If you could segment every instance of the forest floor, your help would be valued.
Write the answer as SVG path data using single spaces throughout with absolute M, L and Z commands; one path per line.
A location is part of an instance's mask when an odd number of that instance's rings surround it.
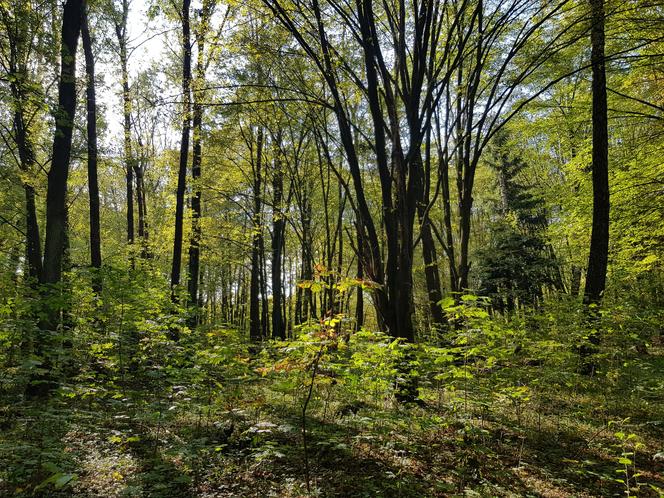
M 514 362 L 510 367 L 510 377 L 524 379 L 523 386 L 497 398 L 497 383 L 466 383 L 466 389 L 423 382 L 421 405 L 405 406 L 379 396 L 348 397 L 323 367 L 313 376 L 315 383 L 306 416 L 306 454 L 303 443 L 302 407 L 307 398 L 310 369 L 290 385 L 279 375 L 200 377 L 198 381 L 156 389 L 149 382 L 80 380 L 40 403 L 3 394 L 0 404 L 0 496 L 149 497 L 292 497 L 303 496 L 348 497 L 519 496 L 545 497 L 620 496 L 660 496 L 664 485 L 664 356 L 661 349 L 626 363 L 609 379 L 589 380 L 568 372 L 565 383 L 547 383 L 546 366 Z M 252 370 L 251 358 L 237 354 L 234 360 Z

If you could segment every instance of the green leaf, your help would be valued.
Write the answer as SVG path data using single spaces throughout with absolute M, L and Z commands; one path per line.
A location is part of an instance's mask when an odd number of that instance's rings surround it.
M 60 489 L 62 488 L 71 482 L 76 480 L 78 475 L 74 474 L 62 474 L 54 481 L 54 485 L 56 489 Z

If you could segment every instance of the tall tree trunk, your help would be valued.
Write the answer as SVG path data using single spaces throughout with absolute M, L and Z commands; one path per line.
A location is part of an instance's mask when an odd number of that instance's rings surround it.
M 130 245 L 134 243 L 134 221 L 133 162 L 131 144 L 131 101 L 129 85 L 127 38 L 128 38 L 127 27 L 129 12 L 129 0 L 122 0 L 122 6 L 121 21 L 115 23 L 115 30 L 119 48 L 122 91 L 123 117 L 123 139 L 125 170 L 126 188 L 126 199 L 127 241 Z
M 191 53 L 190 30 L 190 0 L 183 0 L 181 13 L 183 62 L 182 69 L 182 92 L 183 96 L 182 121 L 182 128 L 176 197 L 175 228 L 171 277 L 171 286 L 173 293 L 173 298 L 177 300 L 176 287 L 180 284 L 182 255 L 184 204 L 190 135 L 191 103 L 190 87 L 191 81 Z
M 592 90 L 593 94 L 592 103 L 593 144 L 592 151 L 593 213 L 592 229 L 590 249 L 584 294 L 584 303 L 589 304 L 599 304 L 605 288 L 608 259 L 609 233 L 609 211 L 610 207 L 608 171 L 608 133 L 607 98 L 604 47 L 605 32 L 604 23 L 604 0 L 591 0 L 592 20 L 591 42 L 592 46 L 591 58 L 592 66 Z
M 597 308 L 600 304 L 605 289 L 608 260 L 609 234 L 609 211 L 610 207 L 608 165 L 608 119 L 605 62 L 605 21 L 604 0 L 590 0 L 592 24 L 591 35 L 592 93 L 592 134 L 593 138 L 592 153 L 593 214 L 590 249 L 583 301 L 589 310 L 591 332 L 588 338 L 590 345 L 583 345 L 580 349 L 582 373 L 591 374 L 595 371 L 595 362 L 591 357 L 600 339 L 596 323 L 599 317 Z
M 262 333 L 261 318 L 260 282 L 261 278 L 261 259 L 262 237 L 261 216 L 262 204 L 261 200 L 262 188 L 262 163 L 263 141 L 263 130 L 260 128 L 257 135 L 257 144 L 253 178 L 252 246 L 251 257 L 250 291 L 249 304 L 250 339 L 255 342 L 260 341 Z
M 202 100 L 204 99 L 205 71 L 204 53 L 205 49 L 205 37 L 209 19 L 214 3 L 206 0 L 200 13 L 200 24 L 196 32 L 195 37 L 197 48 L 196 71 L 193 99 L 193 136 L 192 159 L 192 181 L 194 192 L 191 199 L 192 217 L 192 231 L 189 248 L 188 281 L 189 300 L 192 305 L 196 305 L 198 298 L 198 289 L 200 277 L 200 253 L 201 231 L 200 219 L 202 214 L 200 181 L 202 160 L 202 132 L 203 110 Z
M 32 142 L 26 118 L 26 106 L 29 101 L 29 91 L 28 70 L 26 56 L 23 52 L 32 41 L 27 39 L 31 36 L 27 30 L 17 29 L 12 35 L 8 32 L 9 38 L 8 42 L 9 60 L 8 72 L 11 77 L 9 82 L 12 99 L 13 117 L 13 131 L 18 153 L 19 167 L 24 176 L 23 183 L 25 199 L 25 213 L 26 241 L 25 252 L 27 267 L 27 272 L 31 285 L 35 286 L 41 278 L 42 264 L 41 245 L 35 198 L 35 189 L 30 180 L 34 174 L 35 158 L 34 146 Z M 22 12 L 14 12 L 15 16 L 20 19 Z
M 60 285 L 68 242 L 67 209 L 66 201 L 76 100 L 75 76 L 76 64 L 76 54 L 84 6 L 84 0 L 67 0 L 63 10 L 61 40 L 61 70 L 58 93 L 58 107 L 56 114 L 51 167 L 48 174 L 48 184 L 46 210 L 46 234 L 42 283 Z M 45 315 L 40 324 L 40 331 L 36 338 L 34 354 L 42 360 L 39 373 L 34 373 L 25 393 L 30 397 L 46 395 L 55 385 L 51 370 L 52 363 L 49 357 L 51 346 L 51 331 L 56 330 L 62 312 L 66 313 L 66 305 L 62 305 L 65 290 L 57 286 L 45 289 L 47 294 L 43 302 L 46 303 Z
M 283 298 L 282 289 L 282 272 L 283 254 L 285 234 L 285 219 L 282 211 L 283 193 L 283 171 L 278 149 L 281 145 L 279 142 L 275 148 L 276 156 L 274 160 L 273 185 L 273 224 L 271 277 L 272 293 L 272 331 L 274 337 L 283 340 L 286 336 L 286 332 L 282 307 Z
M 28 274 L 34 284 L 41 279 L 42 269 L 41 243 L 40 238 L 38 221 L 36 211 L 35 190 L 33 186 L 26 183 L 24 187 L 26 203 L 26 255 L 28 266 Z
M 310 281 L 314 279 L 312 244 L 312 231 L 311 227 L 312 215 L 312 211 L 311 200 L 307 192 L 303 201 L 304 206 L 302 216 L 302 233 L 303 237 L 302 246 L 302 279 L 306 281 Z M 302 322 L 305 322 L 311 318 L 315 318 L 316 314 L 316 307 L 315 296 L 310 287 L 308 287 L 303 290 Z
M 194 188 L 194 192 L 191 198 L 191 237 L 189 241 L 189 280 L 188 284 L 189 296 L 189 303 L 194 307 L 198 301 L 198 291 L 200 268 L 200 259 L 201 251 L 200 247 L 201 239 L 201 190 L 199 182 L 201 175 L 201 164 L 202 160 L 201 147 L 201 127 L 203 116 L 203 108 L 198 102 L 194 102 L 193 129 L 194 140 L 192 149 L 191 164 L 191 177 Z
M 87 113 L 87 164 L 89 199 L 90 248 L 91 266 L 99 271 L 102 264 L 100 227 L 100 206 L 97 167 L 97 140 L 95 76 L 94 60 L 86 10 L 84 9 L 81 26 L 82 41 L 85 57 L 85 62 L 87 81 L 86 93 Z M 98 293 L 101 289 L 100 275 L 95 275 L 94 289 Z
M 195 307 L 198 297 L 198 291 L 200 267 L 200 248 L 201 230 L 200 221 L 202 209 L 201 208 L 201 194 L 200 183 L 202 156 L 201 138 L 202 116 L 203 111 L 202 106 L 195 95 L 193 110 L 193 136 L 192 159 L 192 182 L 194 190 L 191 200 L 192 217 L 191 221 L 192 225 L 192 231 L 190 239 L 189 252 L 188 275 L 188 288 L 190 304 Z
M 450 104 L 451 100 L 449 85 L 446 91 L 448 103 L 445 110 L 445 115 L 444 130 L 445 136 L 442 135 L 440 119 L 437 112 L 435 116 L 436 135 L 438 162 L 438 175 L 440 176 L 441 188 L 441 195 L 443 207 L 443 212 L 444 242 L 441 237 L 440 242 L 447 256 L 450 286 L 450 290 L 455 296 L 459 292 L 457 268 L 452 220 L 452 215 L 449 171 L 450 167 L 450 155 L 448 145 L 449 121 L 449 117 L 452 112 Z
M 336 279 L 338 281 L 342 279 L 342 275 L 344 258 L 344 215 L 346 200 L 342 186 L 339 182 L 338 185 L 338 213 L 336 229 L 336 239 L 338 243 L 337 254 Z M 336 302 L 332 302 L 332 314 L 341 313 L 343 312 L 343 301 L 342 303 L 343 293 L 336 291 Z
M 76 53 L 81 27 L 82 12 L 84 4 L 83 0 L 67 0 L 64 7 L 62 26 L 61 69 L 57 115 L 53 144 L 52 162 L 48 177 L 48 185 L 46 209 L 46 231 L 43 276 L 44 283 L 60 283 L 62 275 L 62 265 L 67 235 L 66 199 L 76 101 L 75 77 L 76 63 Z
M 266 339 L 270 337 L 270 322 L 269 315 L 270 313 L 268 300 L 267 281 L 267 267 L 266 262 L 265 239 L 261 229 L 260 237 L 259 252 L 259 265 L 260 269 L 259 290 L 261 305 L 261 336 Z M 265 192 L 263 192 L 261 197 L 265 197 Z

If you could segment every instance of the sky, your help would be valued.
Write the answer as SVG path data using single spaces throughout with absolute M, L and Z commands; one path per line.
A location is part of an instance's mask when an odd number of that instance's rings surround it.
M 150 3 L 148 0 L 131 0 L 130 5 L 130 14 L 128 18 L 128 48 L 130 55 L 128 59 L 128 68 L 130 84 L 135 80 L 139 72 L 149 67 L 154 63 L 167 57 L 168 47 L 168 34 L 176 27 L 164 25 L 163 20 L 153 21 L 148 19 L 147 11 Z M 98 59 L 97 66 L 97 75 L 103 75 L 104 85 L 100 89 L 99 102 L 105 106 L 105 117 L 109 128 L 105 137 L 106 145 L 112 147 L 121 142 L 123 131 L 123 123 L 121 93 L 120 63 L 117 53 L 113 52 Z

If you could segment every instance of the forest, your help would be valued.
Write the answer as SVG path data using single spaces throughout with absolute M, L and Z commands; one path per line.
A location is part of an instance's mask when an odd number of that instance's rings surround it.
M 592 497 L 664 497 L 664 1 L 653 0 L 0 0 L 0 497 Z

